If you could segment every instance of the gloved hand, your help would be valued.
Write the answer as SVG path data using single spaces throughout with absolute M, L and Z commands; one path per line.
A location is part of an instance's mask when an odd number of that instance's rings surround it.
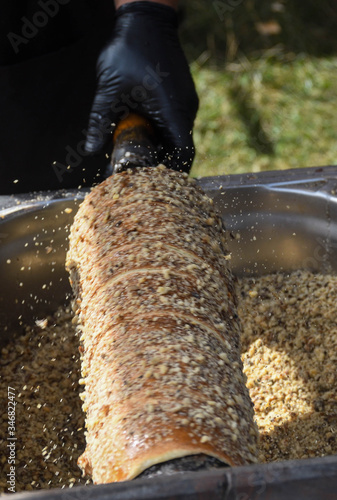
M 85 150 L 89 152 L 99 152 L 111 134 L 118 121 L 127 117 L 130 112 L 141 114 L 150 120 L 153 124 L 162 148 L 158 159 L 168 167 L 189 172 L 194 156 L 194 146 L 192 136 L 193 123 L 198 109 L 198 99 L 188 65 L 179 41 L 177 31 L 177 15 L 173 8 L 152 2 L 139 1 L 124 4 L 117 10 L 112 38 L 102 51 L 97 62 L 98 85 L 90 117 Z

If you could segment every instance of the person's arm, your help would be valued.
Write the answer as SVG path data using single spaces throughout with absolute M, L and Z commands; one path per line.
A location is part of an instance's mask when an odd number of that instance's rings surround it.
M 171 168 L 189 172 L 195 153 L 192 135 L 193 124 L 198 107 L 198 99 L 188 65 L 178 38 L 177 0 L 132 0 L 115 0 L 117 6 L 112 37 L 100 54 L 97 65 L 98 85 L 91 113 L 87 135 L 86 148 L 88 152 L 99 152 L 108 140 L 111 140 L 111 134 L 119 121 L 125 119 L 131 113 L 136 113 L 148 119 L 154 127 L 160 145 L 158 161 Z
M 157 3 L 171 7 L 177 10 L 178 4 L 178 0 L 144 0 L 147 1 Z M 114 3 L 117 10 L 121 5 L 123 5 L 127 3 L 131 3 L 138 0 L 115 0 Z

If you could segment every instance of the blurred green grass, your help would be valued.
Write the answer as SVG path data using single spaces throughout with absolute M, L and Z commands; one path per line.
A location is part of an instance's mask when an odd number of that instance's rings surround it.
M 194 136 L 197 152 L 191 174 L 195 176 L 214 175 L 337 164 L 337 39 L 336 32 L 337 20 L 329 10 L 333 3 L 327 0 L 318 5 L 310 0 L 304 5 L 295 0 L 268 2 L 261 0 L 221 0 L 207 3 L 202 0 L 186 0 L 184 4 L 185 14 L 181 29 L 182 42 L 191 64 L 191 68 L 200 99 L 200 107 L 195 126 Z M 306 8 L 304 16 L 302 6 Z

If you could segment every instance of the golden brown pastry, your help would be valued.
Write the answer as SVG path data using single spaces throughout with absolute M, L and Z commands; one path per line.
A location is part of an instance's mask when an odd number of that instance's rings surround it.
M 92 190 L 80 207 L 71 230 L 67 264 L 78 305 L 77 313 L 82 332 L 82 373 L 85 385 L 83 408 L 86 412 L 86 449 L 78 464 L 92 476 L 96 484 L 132 479 L 154 464 L 189 455 L 205 454 L 231 465 L 239 465 L 256 461 L 257 430 L 253 420 L 253 409 L 245 384 L 240 357 L 240 325 L 237 315 L 232 276 L 229 270 L 225 235 L 221 221 L 213 211 L 212 204 L 195 182 L 186 175 L 160 167 L 131 170 L 114 175 Z

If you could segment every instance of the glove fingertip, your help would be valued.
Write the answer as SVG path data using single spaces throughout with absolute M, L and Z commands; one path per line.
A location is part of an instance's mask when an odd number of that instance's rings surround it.
M 100 122 L 96 118 L 89 123 L 88 130 L 86 134 L 85 151 L 89 153 L 99 153 L 111 135 L 112 138 L 112 134 L 115 127 L 115 124 L 112 123 L 110 119 L 106 117 L 107 118 L 101 118 Z
M 106 141 L 98 140 L 96 139 L 91 136 L 87 136 L 86 142 L 85 143 L 84 148 L 87 153 L 92 154 L 99 153 L 101 150 L 105 142 Z

